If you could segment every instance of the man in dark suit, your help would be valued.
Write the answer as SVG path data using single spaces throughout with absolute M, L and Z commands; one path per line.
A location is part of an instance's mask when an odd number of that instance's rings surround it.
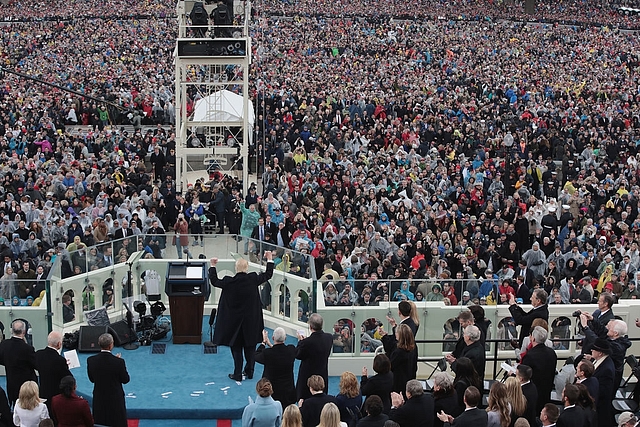
M 526 260 L 522 259 L 518 262 L 518 267 L 516 270 L 516 276 L 521 276 L 524 280 L 524 284 L 529 290 L 533 289 L 533 282 L 535 278 L 535 274 L 528 266 Z M 525 303 L 527 303 L 526 301 L 525 299 Z
M 101 352 L 87 359 L 87 371 L 89 380 L 94 383 L 93 396 L 93 416 L 96 424 L 114 427 L 127 427 L 127 422 L 125 395 L 122 385 L 130 382 L 130 377 L 127 371 L 125 361 L 121 359 L 120 354 L 114 355 L 110 352 L 114 346 L 112 334 L 106 333 L 99 337 L 98 342 Z
M 540 413 L 540 419 L 542 423 L 542 427 L 555 427 L 557 421 L 559 417 L 559 409 L 555 404 L 551 403 L 546 403 Z
M 405 401 L 400 393 L 391 392 L 392 405 L 389 419 L 395 421 L 402 427 L 433 427 L 434 400 L 432 395 L 424 393 L 422 386 L 419 381 L 414 379 L 407 382 L 405 390 L 407 400 Z
M 466 357 L 470 359 L 474 366 L 476 371 L 481 379 L 484 379 L 486 356 L 484 345 L 480 342 L 481 334 L 480 329 L 474 325 L 470 325 L 463 329 L 463 338 L 466 345 L 459 357 Z M 454 359 L 451 363 L 451 368 L 455 373 L 457 366 L 457 359 Z
M 593 377 L 595 370 L 593 363 L 585 358 L 579 362 L 576 368 L 576 372 L 575 381 L 576 384 L 584 384 L 588 391 L 590 395 L 596 403 L 598 401 L 599 393 L 599 383 L 597 378 Z
M 530 304 L 531 292 L 529 288 L 524 284 L 524 278 L 521 276 L 517 276 L 514 283 L 515 297 L 521 299 L 523 304 Z
M 298 344 L 296 348 L 296 359 L 301 359 L 296 386 L 297 399 L 305 399 L 312 396 L 307 385 L 307 380 L 313 375 L 318 375 L 322 377 L 324 381 L 324 387 L 325 393 L 328 389 L 328 361 L 333 345 L 333 340 L 332 335 L 323 331 L 323 319 L 320 314 L 314 313 L 309 316 L 308 322 L 311 332 L 310 336 L 306 338 L 298 333 Z
M 158 259 L 162 258 L 162 250 L 166 248 L 166 235 L 165 230 L 161 228 L 158 220 L 154 219 L 152 222 L 152 226 L 147 232 L 147 236 L 144 242 L 145 246 L 149 246 L 152 250 L 154 258 Z
M 411 315 L 412 305 L 407 301 L 400 301 L 398 304 L 398 314 L 400 318 L 400 324 L 404 324 L 408 326 L 411 330 L 415 339 L 419 326 L 415 322 L 410 316 Z M 393 333 L 388 335 L 388 338 L 392 340 L 397 344 L 396 336 L 395 334 L 398 324 L 393 317 L 387 316 L 387 320 L 391 323 Z M 417 373 L 417 367 L 418 351 L 416 345 L 413 350 L 414 356 L 413 360 L 416 361 L 413 371 Z
M 405 324 L 409 326 L 415 338 L 419 327 L 410 316 L 411 312 L 411 304 L 407 301 L 401 301 L 398 305 L 398 314 L 400 318 L 400 324 Z M 390 323 L 393 329 L 393 333 L 395 334 L 395 329 L 398 324 L 394 318 L 390 316 L 387 316 L 387 319 Z
M 274 240 L 275 235 L 278 230 L 278 226 L 276 223 L 272 222 L 272 217 L 270 214 L 266 214 L 264 224 L 265 229 L 271 240 Z
M 616 319 L 610 320 L 605 327 L 605 337 L 599 336 L 592 327 L 596 327 L 597 322 L 594 318 L 591 322 L 588 320 L 590 316 L 587 312 L 582 312 L 579 319 L 583 329 L 585 338 L 583 339 L 581 355 L 575 361 L 580 362 L 585 355 L 590 355 L 592 346 L 598 338 L 603 338 L 607 340 L 611 348 L 611 352 L 609 356 L 613 361 L 616 371 L 616 375 L 614 379 L 614 384 L 621 384 L 623 373 L 625 365 L 625 359 L 627 350 L 631 345 L 631 341 L 627 338 L 628 326 L 624 321 Z M 610 309 L 607 313 L 611 313 Z
M 26 327 L 25 322 L 19 319 L 13 321 L 11 325 L 12 335 L 10 339 L 0 342 L 0 364 L 5 366 L 6 371 L 7 393 L 10 405 L 12 406 L 18 398 L 20 388 L 25 381 L 37 381 L 37 377 L 35 371 L 36 368 L 34 348 L 25 342 Z
M 264 365 L 263 378 L 267 378 L 271 382 L 273 389 L 273 399 L 281 403 L 283 408 L 296 401 L 296 392 L 293 373 L 296 351 L 295 346 L 284 344 L 286 337 L 286 333 L 283 328 L 277 327 L 273 333 L 273 345 L 269 340 L 267 332 L 263 330 L 263 342 L 257 349 L 255 355 L 256 362 Z
M 455 419 L 442 411 L 436 415 L 443 423 L 443 427 L 486 427 L 488 423 L 488 419 L 487 412 L 477 408 L 477 406 L 481 403 L 482 395 L 478 389 L 474 386 L 470 386 L 465 390 L 464 395 L 465 411 Z
M 25 259 L 22 263 L 22 268 L 16 272 L 19 285 L 19 294 L 21 298 L 25 298 L 28 296 L 35 298 L 40 295 L 33 296 L 35 286 L 36 272 L 31 267 L 31 262 Z
M 555 368 L 557 361 L 557 356 L 554 350 L 545 345 L 548 335 L 548 331 L 537 325 L 531 333 L 531 344 L 533 347 L 528 350 L 522 360 L 521 363 L 532 368 L 532 374 L 531 381 L 535 384 L 538 394 L 536 413 L 540 412 L 546 403 L 550 401 L 551 392 L 554 388 Z
M 264 218 L 259 218 L 258 223 L 253 229 L 251 236 L 251 238 L 260 241 L 265 241 L 266 239 L 266 235 L 269 234 L 269 230 L 267 226 L 266 227 Z
M 598 309 L 592 313 L 582 312 L 587 318 L 589 327 L 599 338 L 607 338 L 607 324 L 614 319 L 614 314 L 611 308 L 615 300 L 611 294 L 605 292 L 600 295 L 598 299 Z
M 470 310 L 462 310 L 458 316 L 457 320 L 459 324 L 461 330 L 464 330 L 467 326 L 474 325 L 475 320 L 473 315 Z M 462 351 L 466 348 L 466 344 L 464 340 L 464 335 L 459 337 L 454 350 L 451 354 L 446 355 L 445 358 L 449 363 L 453 363 L 455 359 L 461 357 Z
M 616 385 L 614 384 L 615 372 L 615 366 L 611 356 L 611 347 L 608 339 L 597 338 L 591 349 L 591 359 L 594 365 L 595 370 L 593 376 L 598 380 L 599 386 L 599 395 L 596 404 L 596 410 L 598 418 L 598 426 L 612 425 L 613 421 L 613 408 L 611 403 L 616 394 Z
M 47 406 L 51 414 L 51 404 L 53 396 L 60 394 L 60 381 L 66 376 L 72 375 L 68 367 L 66 359 L 58 353 L 62 347 L 62 335 L 56 331 L 52 331 L 48 337 L 48 345 L 45 349 L 38 350 L 35 354 L 36 369 L 38 370 L 40 383 L 40 397 L 45 398 Z
M 535 318 L 541 318 L 548 322 L 549 314 L 547 302 L 547 293 L 542 289 L 536 289 L 531 297 L 531 303 L 534 307 L 528 312 L 526 312 L 517 304 L 513 295 L 510 296 L 509 303 L 509 310 L 513 317 L 516 325 L 520 325 L 519 344 L 521 348 L 524 338 L 530 334 L 531 324 Z
M 327 394 L 322 390 L 326 389 L 326 384 L 323 378 L 319 375 L 313 375 L 308 378 L 307 382 L 310 396 L 303 401 L 300 410 L 304 427 L 315 427 L 319 424 L 321 412 L 325 404 L 332 402 L 332 403 L 336 403 L 335 397 Z
M 136 244 L 134 239 L 132 239 L 134 233 L 131 229 L 127 220 L 123 218 L 122 222 L 121 227 L 115 230 L 114 235 L 114 240 L 116 241 L 115 250 L 116 253 L 119 253 L 119 251 L 123 246 L 127 249 L 128 254 L 131 255 L 136 249 Z M 126 238 L 131 239 L 126 243 L 126 247 L 124 245 L 125 241 L 121 240 Z
M 516 376 L 520 383 L 522 392 L 526 399 L 526 406 L 524 414 L 522 415 L 532 426 L 537 424 L 536 419 L 536 412 L 535 408 L 537 407 L 538 393 L 536 386 L 531 380 L 532 376 L 532 369 L 528 366 L 523 364 L 519 364 L 516 371 Z
M 562 393 L 563 410 L 560 414 L 556 424 L 557 427 L 584 427 L 586 419 L 582 407 L 576 404 L 578 400 L 579 392 L 578 387 L 572 384 L 566 385 Z M 614 425 L 610 423 L 602 425 Z
M 264 326 L 262 311 L 262 305 L 258 287 L 272 278 L 274 267 L 271 252 L 266 251 L 267 266 L 265 273 L 248 273 L 248 262 L 244 259 L 238 259 L 235 265 L 236 275 L 218 279 L 216 268 L 218 258 L 212 258 L 209 273 L 211 285 L 222 289 L 218 307 L 218 315 L 213 340 L 216 345 L 230 346 L 234 362 L 234 372 L 229 374 L 229 378 L 236 381 L 242 381 L 243 375 L 248 379 L 253 379 L 256 344 L 262 341 L 262 333 Z M 246 360 L 243 372 L 243 353 Z

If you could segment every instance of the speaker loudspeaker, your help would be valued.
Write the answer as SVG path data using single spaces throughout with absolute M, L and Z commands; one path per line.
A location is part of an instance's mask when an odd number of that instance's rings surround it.
M 525 13 L 530 15 L 534 15 L 535 14 L 536 4 L 535 0 L 525 0 Z
M 136 341 L 137 337 L 134 331 L 131 330 L 128 325 L 126 320 L 122 320 L 111 324 L 108 328 L 108 332 L 111 333 L 114 339 L 114 345 L 119 346 Z
M 109 332 L 109 326 L 81 326 L 80 328 L 78 346 L 78 352 L 100 352 L 101 349 L 98 343 L 98 338 L 103 334 Z

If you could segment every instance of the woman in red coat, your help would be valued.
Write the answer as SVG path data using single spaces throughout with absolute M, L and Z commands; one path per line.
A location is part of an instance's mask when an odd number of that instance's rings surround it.
M 76 382 L 73 376 L 66 376 L 61 381 L 60 388 L 62 393 L 53 397 L 51 406 L 52 410 L 53 419 L 57 420 L 58 427 L 93 427 L 94 422 L 88 402 L 84 399 L 77 396 L 75 392 L 76 388 Z

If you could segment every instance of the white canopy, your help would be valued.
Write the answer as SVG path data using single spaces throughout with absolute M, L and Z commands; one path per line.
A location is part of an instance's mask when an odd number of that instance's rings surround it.
M 195 107 L 192 122 L 210 123 L 214 122 L 228 125 L 241 126 L 244 115 L 244 106 L 243 97 L 227 90 L 221 90 L 197 101 Z M 255 117 L 254 108 L 252 102 L 248 103 L 249 108 L 248 121 L 250 127 L 253 128 Z

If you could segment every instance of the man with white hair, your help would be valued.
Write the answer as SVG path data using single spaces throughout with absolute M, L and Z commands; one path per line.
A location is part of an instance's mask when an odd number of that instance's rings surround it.
M 51 413 L 50 403 L 53 396 L 61 393 L 60 388 L 60 381 L 66 376 L 72 375 L 68 367 L 66 359 L 59 354 L 62 347 L 62 336 L 60 332 L 52 331 L 48 336 L 48 340 L 47 347 L 36 352 L 35 355 L 36 368 L 39 374 L 40 397 L 47 399 L 45 402 L 49 408 L 49 412 Z
M 269 280 L 273 276 L 274 265 L 271 252 L 266 251 L 267 267 L 264 273 L 248 272 L 248 261 L 242 258 L 237 260 L 235 266 L 236 274 L 218 279 L 216 267 L 219 258 L 212 258 L 209 273 L 210 285 L 222 289 L 218 309 L 218 317 L 213 339 L 214 344 L 229 346 L 234 360 L 234 371 L 228 378 L 237 381 L 243 380 L 243 374 L 248 380 L 253 378 L 255 359 L 255 345 L 263 340 L 262 332 L 264 325 L 262 314 L 262 306 L 260 297 L 259 286 Z M 246 363 L 243 372 L 243 352 Z
M 550 366 L 555 367 L 557 362 L 557 356 L 554 350 L 546 346 L 545 343 L 548 337 L 548 331 L 540 326 L 536 326 L 531 332 L 530 340 L 532 347 L 525 354 L 522 359 L 521 363 L 532 368 L 532 375 L 531 380 L 538 390 L 538 396 L 536 413 L 540 412 L 546 403 L 550 401 L 550 394 L 554 387 L 555 369 L 549 369 Z
M 455 373 L 457 366 L 457 359 L 465 357 L 471 360 L 480 378 L 484 378 L 486 356 L 483 344 L 480 340 L 481 336 L 480 329 L 474 325 L 468 325 L 463 330 L 463 339 L 466 346 L 463 349 L 459 357 L 451 362 L 451 368 Z
M 273 389 L 273 399 L 281 403 L 283 408 L 296 402 L 296 392 L 293 373 L 296 351 L 295 345 L 285 344 L 286 336 L 285 330 L 281 327 L 277 327 L 272 333 L 273 344 L 270 342 L 267 331 L 263 330 L 262 334 L 263 338 L 262 342 L 255 352 L 255 358 L 256 362 L 264 365 L 263 378 L 267 378 L 271 382 Z

